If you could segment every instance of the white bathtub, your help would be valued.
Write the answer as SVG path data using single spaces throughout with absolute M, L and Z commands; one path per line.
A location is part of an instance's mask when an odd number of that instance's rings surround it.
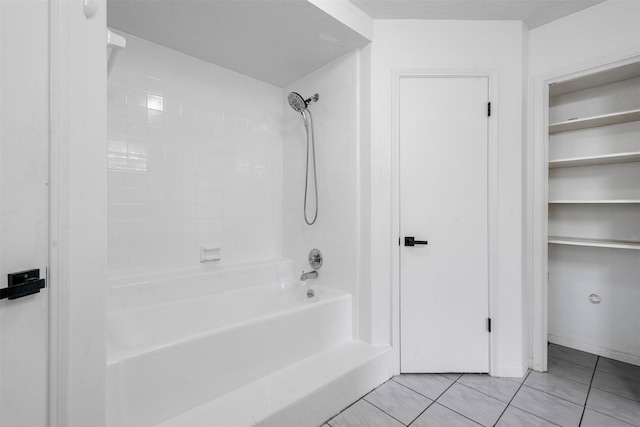
M 321 351 L 351 339 L 351 295 L 326 288 L 311 286 L 316 295 L 312 298 L 307 297 L 309 285 L 301 286 L 298 282 L 251 287 L 146 307 L 130 308 L 109 313 L 107 325 L 108 347 L 108 368 L 107 372 L 108 408 L 108 426 L 148 426 L 157 424 Z

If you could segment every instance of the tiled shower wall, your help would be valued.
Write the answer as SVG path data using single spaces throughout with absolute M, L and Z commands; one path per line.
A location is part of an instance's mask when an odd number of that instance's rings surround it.
M 282 89 L 196 59 L 150 42 L 126 34 L 127 46 L 119 55 L 108 84 L 108 273 L 111 278 L 168 270 L 213 268 L 218 265 L 280 257 L 282 252 Z M 200 262 L 200 247 L 204 245 L 221 247 L 221 261 L 206 264 Z
M 310 227 L 303 220 L 306 142 L 305 130 L 301 116 L 286 105 L 284 115 L 284 255 L 293 260 L 294 275 L 298 276 L 302 270 L 311 271 L 307 256 L 311 248 L 319 248 L 324 256 L 324 263 L 319 272 L 319 277 L 309 282 L 342 290 L 353 295 L 354 330 L 358 329 L 358 217 L 359 213 L 358 196 L 358 134 L 359 120 L 358 116 L 359 98 L 358 88 L 360 52 L 354 51 L 315 71 L 286 87 L 285 92 L 295 91 L 307 98 L 318 92 L 319 101 L 310 105 L 314 125 L 317 161 L 317 174 L 319 193 L 319 212 L 317 222 Z M 308 217 L 313 218 L 313 199 L 310 191 Z

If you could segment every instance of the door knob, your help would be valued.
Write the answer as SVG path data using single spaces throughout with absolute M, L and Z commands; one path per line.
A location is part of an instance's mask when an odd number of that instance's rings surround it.
M 428 243 L 428 241 L 414 240 L 416 239 L 412 236 L 409 236 L 405 237 L 405 246 L 425 245 L 429 244 Z
M 6 298 L 10 300 L 19 298 L 30 295 L 35 293 L 39 293 L 41 289 L 45 287 L 45 278 L 40 279 L 39 269 L 32 269 L 34 270 L 29 270 L 8 274 L 8 287 L 6 288 L 0 289 L 0 299 Z

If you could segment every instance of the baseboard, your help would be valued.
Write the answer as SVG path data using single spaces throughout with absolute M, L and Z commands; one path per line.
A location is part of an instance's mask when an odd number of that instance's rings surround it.
M 615 360 L 640 366 L 640 355 L 631 354 L 618 351 L 581 342 L 549 334 L 548 337 L 548 342 L 554 344 L 590 353 Z
M 522 378 L 526 374 L 529 368 L 528 363 L 524 363 L 519 365 L 502 365 L 498 366 L 496 370 L 491 375 L 495 377 L 499 377 Z

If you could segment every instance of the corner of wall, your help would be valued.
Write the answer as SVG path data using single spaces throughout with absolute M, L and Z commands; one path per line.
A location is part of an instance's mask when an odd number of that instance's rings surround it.
M 532 125 L 529 119 L 530 104 L 529 81 L 529 29 L 523 22 L 522 29 L 522 158 L 522 219 L 523 229 L 522 252 L 522 349 L 523 365 L 530 366 L 531 351 L 532 299 L 532 243 L 533 232 L 531 211 L 532 207 L 533 181 L 530 177 L 531 172 L 532 146 Z
M 361 48 L 359 58 L 358 113 L 359 128 L 358 133 L 358 182 L 359 196 L 358 219 L 359 223 L 358 230 L 359 237 L 358 242 L 358 260 L 359 328 L 357 332 L 358 338 L 364 341 L 371 342 L 371 316 L 372 312 L 371 289 L 371 45 Z
M 374 20 L 350 2 L 345 0 L 340 1 L 332 0 L 307 0 L 311 3 L 332 17 L 350 28 L 369 40 L 373 40 L 373 24 Z

